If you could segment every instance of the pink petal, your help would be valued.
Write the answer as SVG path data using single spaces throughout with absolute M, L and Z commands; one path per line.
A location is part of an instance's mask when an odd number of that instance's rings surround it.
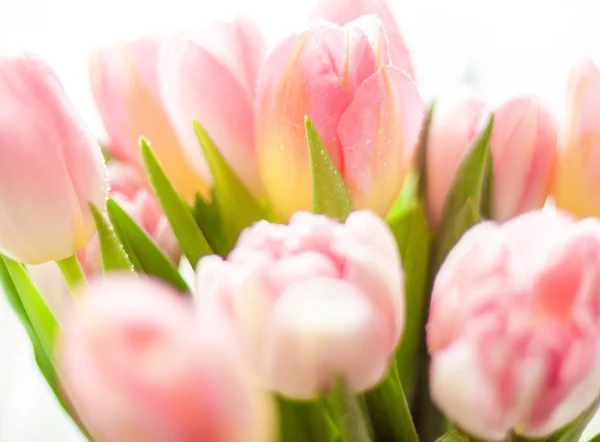
M 207 131 L 225 158 L 241 178 L 256 194 L 260 194 L 260 184 L 257 174 L 254 147 L 254 113 L 251 98 L 234 73 L 218 59 L 188 36 L 181 34 L 172 38 L 163 48 L 159 65 L 163 102 L 188 157 L 199 174 L 210 180 L 210 172 L 192 126 L 192 120 L 196 118 Z
M 414 74 L 408 50 L 399 31 L 397 23 L 385 0 L 322 0 L 316 8 L 311 16 L 311 20 L 321 19 L 338 24 L 342 26 L 347 24 L 365 15 L 375 14 L 382 21 L 389 43 L 389 47 L 392 63 L 392 65 L 403 70 L 410 76 L 414 78 Z
M 338 132 L 342 147 L 344 161 L 344 177 L 356 208 L 369 208 L 381 215 L 385 215 L 398 195 L 418 141 L 425 110 L 424 104 L 411 80 L 400 70 L 385 66 L 362 84 L 355 96 L 353 101 L 339 121 Z

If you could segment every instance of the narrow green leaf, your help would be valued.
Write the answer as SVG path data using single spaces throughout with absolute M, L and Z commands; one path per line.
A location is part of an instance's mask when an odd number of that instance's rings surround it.
M 230 243 L 234 243 L 243 229 L 262 219 L 270 219 L 270 214 L 256 199 L 230 167 L 208 134 L 198 122 L 193 121 L 194 129 L 211 172 L 213 179 L 215 196 L 222 222 Z
M 50 310 L 41 294 L 29 276 L 26 269 L 19 263 L 5 256 L 2 256 L 6 268 L 11 278 L 29 322 L 44 351 L 51 361 L 54 354 L 54 346 L 59 327 L 58 323 Z
M 287 442 L 330 442 L 334 440 L 337 433 L 336 429 L 328 414 L 326 406 L 320 401 L 300 402 L 287 399 L 280 396 L 278 398 L 280 422 L 280 440 Z
M 115 270 L 124 270 L 133 271 L 133 266 L 123 246 L 120 242 L 112 226 L 106 217 L 92 204 L 89 205 L 92 212 L 97 230 L 101 253 L 102 265 L 104 272 Z
M 306 135 L 310 158 L 313 184 L 313 212 L 327 215 L 340 221 L 344 221 L 353 209 L 351 199 L 347 188 L 340 173 L 333 162 L 329 153 L 311 121 L 306 116 L 305 121 Z
M 591 438 L 588 442 L 600 442 L 600 433 L 598 434 L 597 434 Z
M 366 407 L 364 400 L 362 401 L 348 389 L 347 383 L 340 378 L 338 378 L 333 387 L 331 392 L 327 395 L 326 400 L 329 406 L 330 415 L 339 432 L 339 440 L 342 442 L 370 442 L 372 439 L 372 430 Z
M 142 228 L 113 200 L 109 199 L 107 203 L 107 212 L 116 234 L 126 251 L 137 271 L 158 277 L 169 283 L 182 292 L 189 292 L 189 288 L 177 270 L 174 264 L 160 249 Z
M 431 236 L 422 206 L 416 202 L 397 218 L 388 219 L 388 223 L 396 239 L 402 260 L 405 277 L 405 297 L 406 301 L 405 324 L 402 340 L 396 352 L 396 366 L 400 381 L 407 395 L 411 397 L 412 384 L 418 349 L 423 337 L 425 316 L 428 296 L 428 267 Z
M 384 379 L 373 389 L 365 393 L 364 397 L 368 408 L 375 436 L 375 440 L 398 442 L 417 442 L 419 441 L 408 404 L 401 385 L 393 369 L 392 369 Z
M 205 200 L 199 195 L 197 195 L 195 201 L 192 211 L 193 216 L 197 224 L 204 233 L 207 240 L 212 250 L 217 254 L 224 257 L 230 252 L 234 244 L 229 242 L 227 235 L 223 228 L 218 208 L 215 200 L 209 202 Z
M 419 175 L 415 172 L 411 172 L 407 176 L 403 183 L 402 188 L 396 200 L 387 215 L 385 220 L 395 219 L 404 215 L 409 208 L 417 202 L 417 196 L 420 179 Z
M 419 178 L 417 194 L 418 198 L 422 201 L 426 201 L 427 195 L 427 155 L 429 132 L 431 123 L 435 110 L 435 101 L 430 106 L 425 120 L 422 127 L 420 140 L 415 153 L 415 159 L 417 174 Z M 425 212 L 427 217 L 429 215 Z
M 184 254 L 193 267 L 202 256 L 209 255 L 213 253 L 205 237 L 193 218 L 189 207 L 175 189 L 168 179 L 146 140 L 142 138 L 141 143 L 141 152 L 144 165 L 150 182 L 154 190 L 166 216 L 181 247 Z
M 46 352 L 37 336 L 25 309 L 3 258 L 0 257 L 0 282 L 3 292 L 11 307 L 23 326 L 31 342 L 38 367 L 49 385 L 59 400 L 61 400 L 58 387 L 58 383 L 55 371 L 52 362 Z

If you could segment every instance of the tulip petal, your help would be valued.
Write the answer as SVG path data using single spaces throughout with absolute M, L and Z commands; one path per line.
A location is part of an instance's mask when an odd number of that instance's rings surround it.
M 243 30 L 226 28 L 221 30 L 232 41 L 220 42 L 231 47 L 231 52 L 208 42 L 207 38 L 181 34 L 172 37 L 163 48 L 159 64 L 163 101 L 188 157 L 197 171 L 203 176 L 209 178 L 210 172 L 195 135 L 191 120 L 197 120 L 207 131 L 229 164 L 255 195 L 261 195 L 261 186 L 258 175 L 255 155 L 254 89 L 256 78 L 250 79 L 250 75 L 255 75 L 256 65 L 262 61 L 263 51 L 253 42 L 242 43 L 238 34 Z M 210 41 L 216 41 L 216 37 L 211 35 Z M 234 55 L 240 59 L 233 60 Z M 218 49 L 221 53 L 215 54 Z
M 267 195 L 280 217 L 287 219 L 295 210 L 310 210 L 312 203 L 310 164 L 304 124 L 305 115 L 310 117 L 337 167 L 342 171 L 341 151 L 336 131 L 337 123 L 349 101 L 348 93 L 341 83 L 332 49 L 336 42 L 342 45 L 337 52 L 343 53 L 345 41 L 341 28 L 330 27 L 313 32 L 309 31 L 297 39 L 292 54 L 281 71 L 284 49 L 290 49 L 290 40 L 286 42 L 266 60 L 266 77 L 280 71 L 282 75 L 277 79 L 275 88 L 264 88 L 260 103 L 258 146 L 260 170 Z
M 385 0 L 322 0 L 311 16 L 311 20 L 322 19 L 343 26 L 365 15 L 375 15 L 382 21 L 389 44 L 392 65 L 403 70 L 410 76 L 414 78 L 414 74 L 409 53 L 400 33 L 395 19 Z
M 344 176 L 356 209 L 370 208 L 382 216 L 389 209 L 397 196 L 409 167 L 419 136 L 425 111 L 425 106 L 414 85 L 408 77 L 400 70 L 386 66 L 364 82 L 358 90 L 353 101 L 339 120 L 338 133 L 341 142 L 344 161 Z
M 353 391 L 363 389 L 377 382 L 385 373 L 387 366 L 387 349 L 378 338 L 382 333 L 375 313 L 367 300 L 363 299 L 363 295 L 350 285 L 336 280 L 324 278 L 315 278 L 308 281 L 296 283 L 287 288 L 275 306 L 268 333 L 270 344 L 265 364 L 269 379 L 284 395 L 300 399 L 312 399 L 331 386 L 331 382 L 340 371 L 346 373 L 346 379 Z
M 143 40 L 139 42 L 123 43 L 116 47 L 97 51 L 92 57 L 90 63 L 90 74 L 93 96 L 110 139 L 111 153 L 118 159 L 135 163 L 142 170 L 138 141 L 142 136 L 149 140 L 157 157 L 170 180 L 187 201 L 191 201 L 199 191 L 206 195 L 208 191 L 206 179 L 198 175 L 189 164 L 175 133 L 163 108 L 157 87 L 158 51 L 159 41 Z
M 53 72 L 42 61 L 27 57 L 8 60 L 0 69 L 0 94 L 3 98 L 3 104 L 0 108 L 0 127 L 2 178 L 0 189 L 0 203 L 3 215 L 7 217 L 0 230 L 0 243 L 6 254 L 20 261 L 35 264 L 68 257 L 85 244 L 93 234 L 94 224 L 88 202 L 103 208 L 106 190 L 104 164 L 99 147 L 89 134 L 82 120 L 66 97 L 64 89 Z M 32 129 L 23 130 L 25 122 Z

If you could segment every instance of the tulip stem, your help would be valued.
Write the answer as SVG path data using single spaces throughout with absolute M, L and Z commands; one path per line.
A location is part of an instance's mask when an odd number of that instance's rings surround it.
M 56 261 L 60 269 L 64 279 L 72 295 L 76 295 L 81 289 L 85 287 L 86 281 L 85 275 L 75 255 L 69 256 L 71 257 Z

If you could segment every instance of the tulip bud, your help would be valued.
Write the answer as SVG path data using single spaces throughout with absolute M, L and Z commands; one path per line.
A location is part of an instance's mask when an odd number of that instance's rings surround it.
M 552 116 L 535 97 L 521 96 L 510 100 L 492 110 L 494 114 L 494 123 L 490 146 L 493 159 L 494 201 L 494 218 L 503 221 L 528 211 L 543 207 L 549 192 L 550 181 L 556 155 L 556 127 Z M 435 226 L 439 223 L 445 201 L 463 156 L 481 130 L 489 114 L 484 109 L 482 101 L 470 92 L 462 91 L 436 105 L 430 129 L 427 150 L 428 205 L 431 219 Z
M 258 72 L 265 56 L 266 44 L 259 30 L 253 23 L 239 20 L 231 23 L 215 23 L 204 31 L 191 35 L 180 34 L 172 37 L 162 48 L 159 65 L 159 78 L 162 89 L 162 96 L 167 112 L 192 165 L 206 181 L 211 181 L 211 175 L 192 126 L 192 120 L 196 119 L 209 134 L 227 161 L 238 175 L 255 194 L 262 193 L 256 163 L 255 141 L 254 98 Z
M 274 419 L 272 406 L 266 393 L 259 388 L 242 360 L 237 356 L 227 333 L 215 320 L 219 316 L 206 317 L 199 323 L 190 304 L 168 288 L 148 280 L 118 277 L 90 286 L 60 341 L 59 373 L 69 399 L 89 430 L 96 439 L 108 442 L 132 441 L 165 442 L 211 441 L 220 442 L 274 442 Z
M 435 225 L 439 224 L 442 214 L 446 197 L 453 182 L 457 170 L 465 152 L 482 129 L 482 123 L 484 112 L 484 102 L 471 91 L 467 89 L 461 89 L 436 103 L 428 132 L 427 145 L 426 172 L 429 216 Z
M 362 391 L 375 385 L 386 372 L 389 360 L 402 333 L 404 322 L 404 299 L 403 274 L 395 241 L 386 224 L 371 212 L 353 212 L 343 225 L 324 216 L 300 212 L 292 217 L 289 225 L 277 225 L 261 221 L 243 232 L 234 250 L 225 261 L 216 256 L 205 257 L 200 261 L 197 273 L 197 287 L 200 298 L 210 305 L 216 304 L 230 322 L 242 345 L 270 388 L 288 397 L 299 399 L 312 399 L 331 386 L 337 375 L 343 375 L 353 391 Z
M 0 219 L 0 252 L 24 263 L 35 264 L 67 258 L 86 244 L 96 230 L 89 206 L 90 202 L 103 209 L 106 197 L 105 168 L 100 148 L 88 131 L 56 76 L 46 64 L 37 59 L 26 56 L 0 57 L 0 94 L 3 112 L 0 112 L 0 201 L 2 212 Z
M 148 234 L 157 244 L 174 262 L 178 263 L 181 256 L 181 248 L 169 223 L 164 214 L 160 205 L 151 190 L 144 176 L 132 165 L 111 160 L 108 165 L 107 172 L 111 196 Z M 78 258 L 86 274 L 90 276 L 100 273 L 102 269 L 101 252 L 98 237 L 94 236 L 90 241 L 78 254 Z
M 424 104 L 411 80 L 403 71 L 391 65 L 388 43 L 383 26 L 375 16 L 365 16 L 343 27 L 325 22 L 315 24 L 301 35 L 288 38 L 267 58 L 259 80 L 258 146 L 260 171 L 268 198 L 277 214 L 286 220 L 297 210 L 309 210 L 312 206 L 312 179 L 304 123 L 305 115 L 311 119 L 348 187 L 355 209 L 369 208 L 381 215 L 385 215 L 397 197 L 409 167 L 418 140 L 424 113 Z
M 600 70 L 590 61 L 585 61 L 573 69 L 570 77 L 568 95 L 567 118 L 565 123 L 560 132 L 559 143 L 559 156 L 555 173 L 553 187 L 553 194 L 557 206 L 569 211 L 578 216 L 600 216 L 600 200 L 597 195 L 597 190 L 600 183 L 600 116 L 598 106 L 600 99 Z
M 153 150 L 168 177 L 180 193 L 188 200 L 192 201 L 198 191 L 207 195 L 208 183 L 198 175 L 189 164 L 163 108 L 158 89 L 158 58 L 160 42 L 148 39 L 135 42 L 121 43 L 114 47 L 99 50 L 92 55 L 90 66 L 90 74 L 93 96 L 110 139 L 109 148 L 112 155 L 117 159 L 134 163 L 142 170 L 141 152 L 138 144 L 140 137 L 146 137 L 152 144 Z
M 475 437 L 486 440 L 503 440 L 511 430 L 528 438 L 541 438 L 568 424 L 592 403 L 600 392 L 600 242 L 600 222 L 592 219 L 575 222 L 565 213 L 538 210 L 521 216 L 501 225 L 489 221 L 478 224 L 466 233 L 448 256 L 436 278 L 432 294 L 427 332 L 428 349 L 431 355 L 430 388 L 433 400 L 449 419 Z
M 343 26 L 359 18 L 364 15 L 374 14 L 380 19 L 385 29 L 385 34 L 389 43 L 389 48 L 392 65 L 404 70 L 408 75 L 414 78 L 414 74 L 409 52 L 400 33 L 398 25 L 391 10 L 386 0 L 321 0 L 311 15 L 311 20 L 323 20 Z

